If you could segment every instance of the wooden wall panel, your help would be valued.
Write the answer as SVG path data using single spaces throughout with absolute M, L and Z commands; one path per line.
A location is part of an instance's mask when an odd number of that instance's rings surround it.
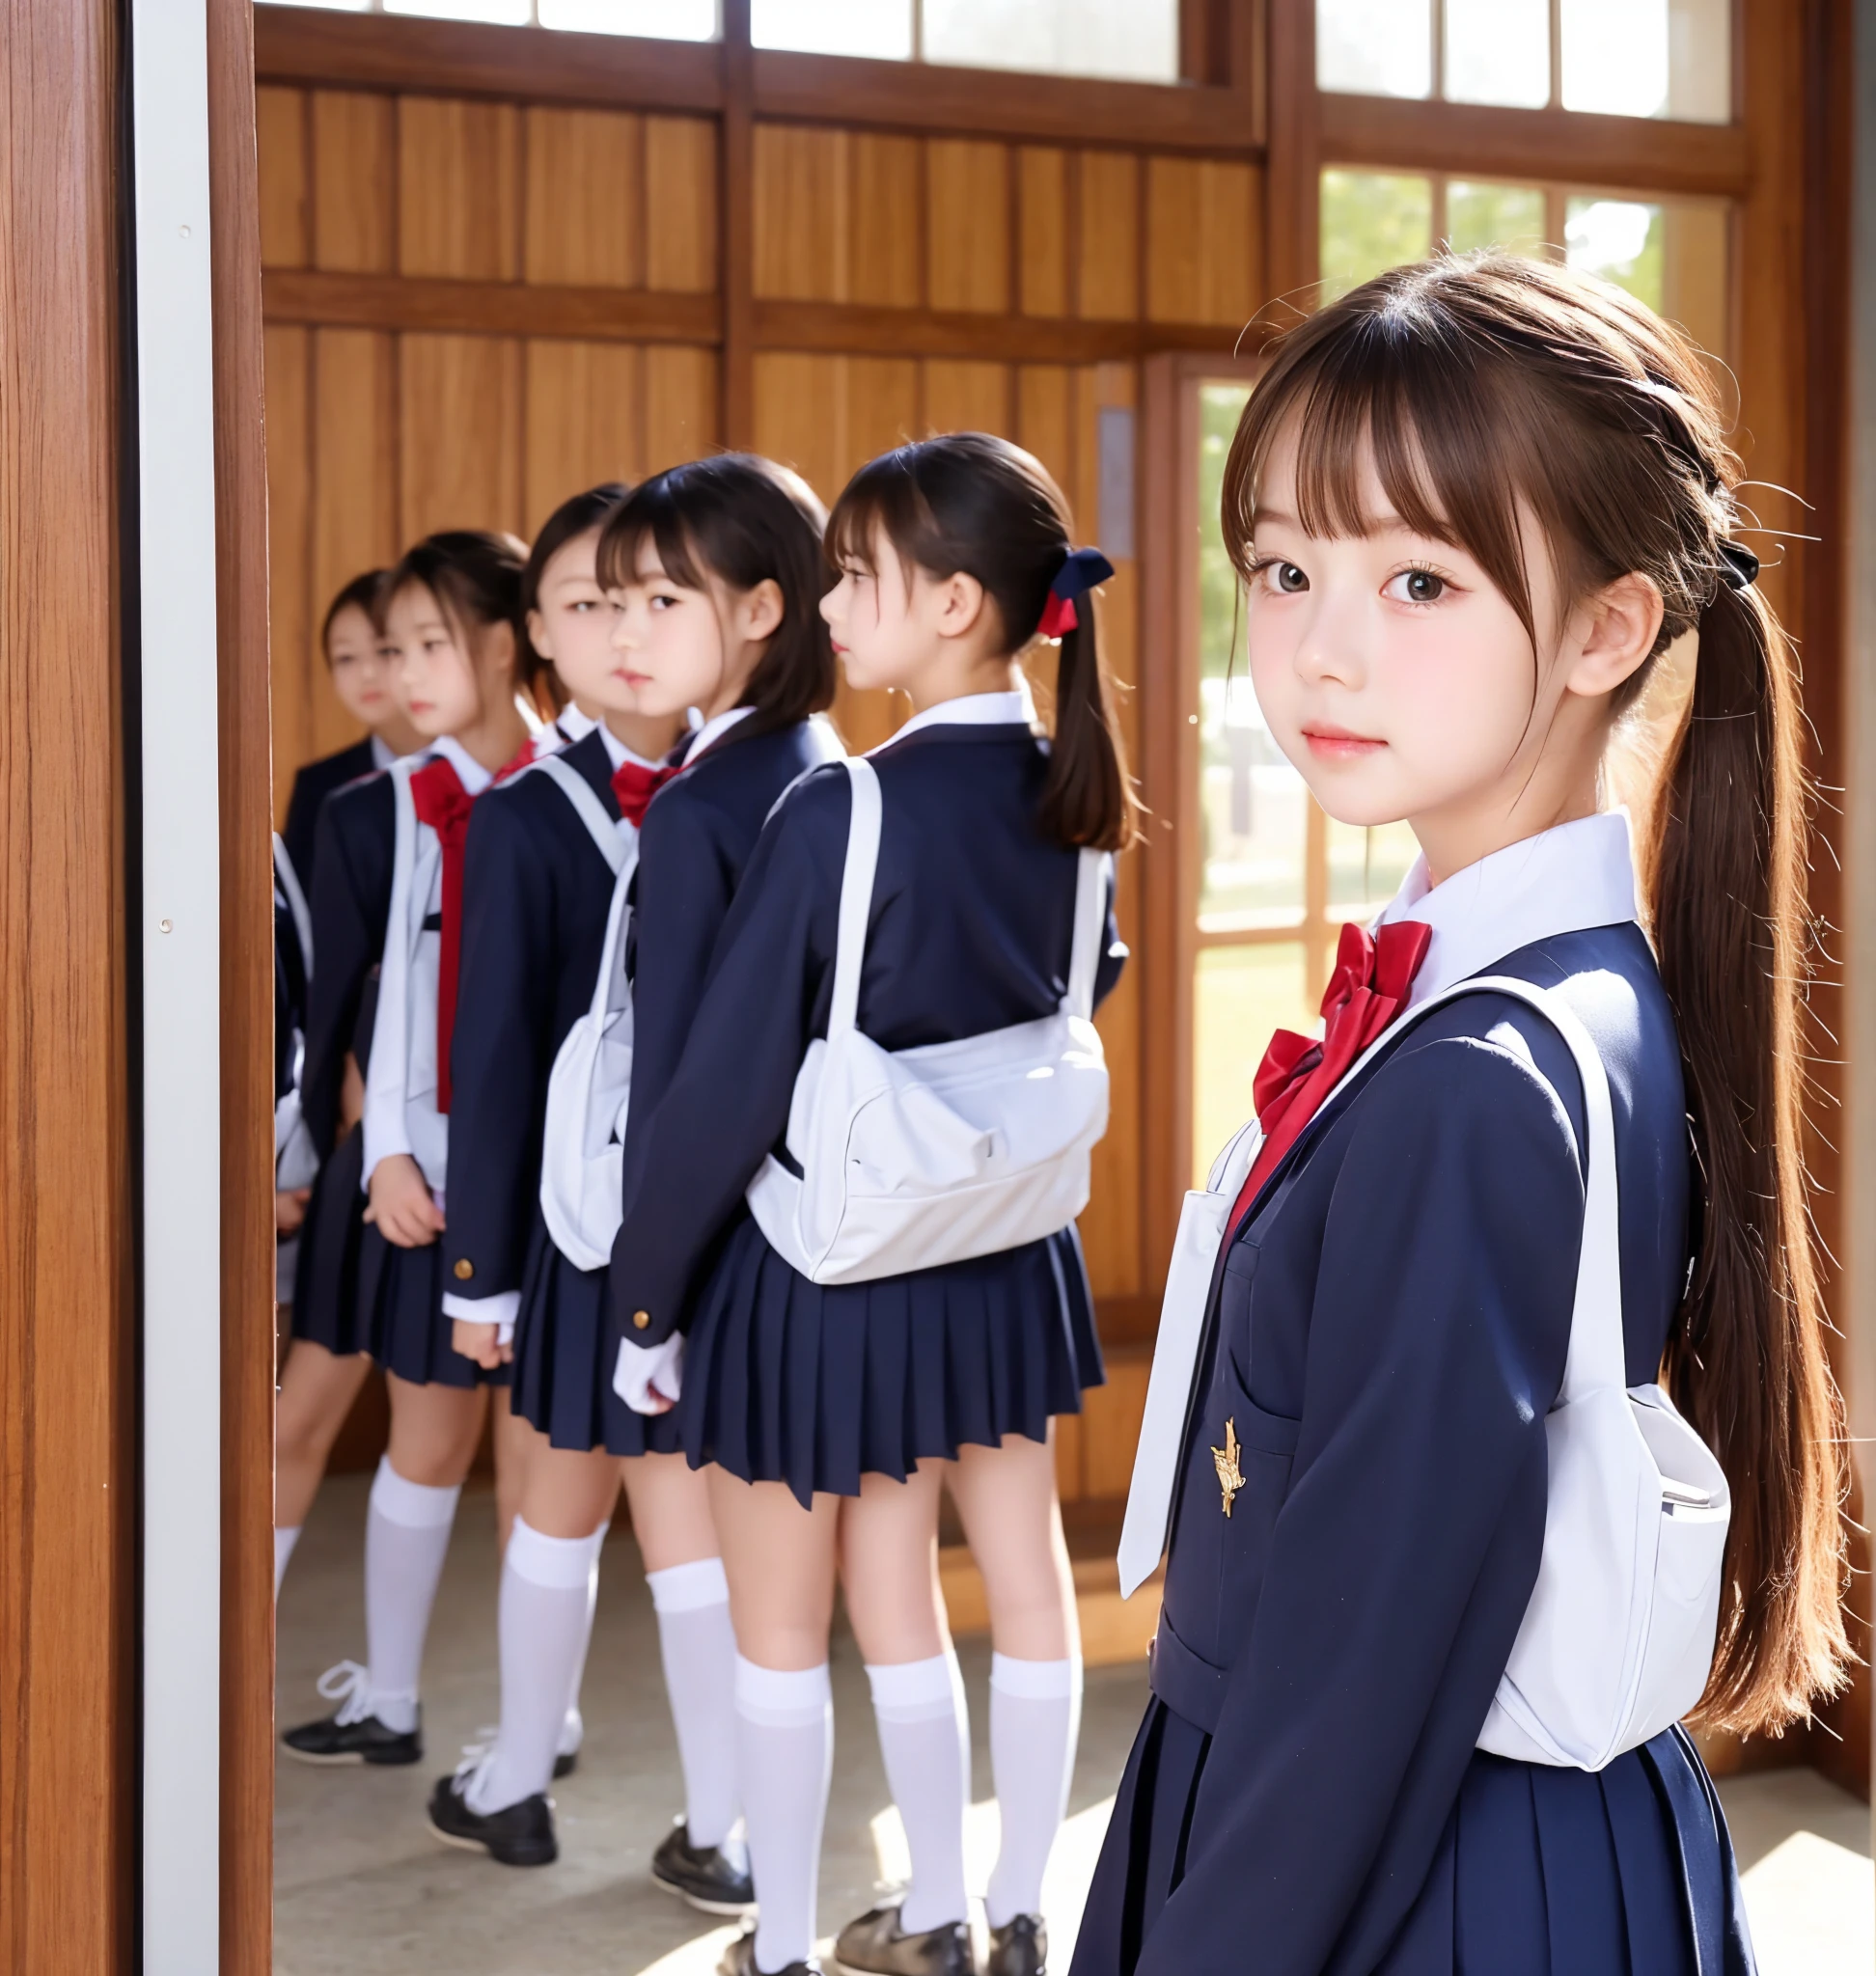
M 311 243 L 310 129 L 307 95 L 302 91 L 274 87 L 255 91 L 261 196 L 260 223 L 262 261 L 266 267 L 303 267 L 309 263 Z
M 407 96 L 398 101 L 398 172 L 399 266 L 407 275 L 510 281 L 519 277 L 520 113 L 514 105 Z
M 851 139 L 847 132 L 808 126 L 761 124 L 755 128 L 753 192 L 755 238 L 754 293 L 761 298 L 841 301 L 850 299 L 850 234 L 848 206 Z
M 283 821 L 295 769 L 320 753 L 316 737 L 315 657 L 312 647 L 311 511 L 317 489 L 311 406 L 312 340 L 315 333 L 294 325 L 274 325 L 264 333 L 265 442 L 268 493 L 268 542 L 273 789 L 276 825 Z
M 390 97 L 357 93 L 318 91 L 311 98 L 313 265 L 332 271 L 389 272 L 397 263 L 397 192 L 398 182 L 397 104 Z
M 1019 309 L 1026 315 L 1055 317 L 1070 316 L 1069 159 L 1066 152 L 1053 148 L 1024 147 L 1017 152 L 1018 208 L 1017 261 Z
M 639 116 L 595 111 L 530 108 L 524 113 L 525 211 L 522 244 L 522 275 L 528 282 L 635 288 L 645 286 L 644 217 L 644 123 Z
M 407 335 L 399 348 L 400 535 L 405 544 L 438 529 L 466 526 L 516 531 L 521 527 L 521 348 L 515 341 L 496 338 Z
M 1212 160 L 1184 160 L 1160 157 L 1148 161 L 1147 313 L 1151 320 L 1238 325 L 1248 321 L 1263 299 L 1260 176 L 1254 167 Z
M 1007 434 L 1012 425 L 1011 372 L 1008 366 L 974 361 L 931 360 L 924 365 L 923 428 L 931 433 L 976 429 Z
M 635 480 L 644 473 L 644 353 L 635 345 L 530 342 L 525 350 L 525 426 L 523 444 L 523 529 L 530 536 L 561 502 L 586 488 L 610 480 Z
M 1010 307 L 1010 157 L 1007 146 L 975 141 L 941 139 L 926 143 L 927 289 L 931 308 L 1002 314 Z
M 651 345 L 645 349 L 645 472 L 653 472 L 706 453 L 721 444 L 719 369 L 716 353 L 692 346 Z
M 1079 279 L 1076 313 L 1087 319 L 1132 320 L 1141 314 L 1140 161 L 1132 154 L 1104 151 L 1084 151 L 1079 155 L 1075 216 Z
M 647 282 L 653 290 L 701 293 L 714 290 L 718 280 L 718 201 L 715 124 L 706 119 L 653 117 L 645 119 Z
M 924 295 L 924 238 L 921 209 L 924 164 L 924 147 L 917 139 L 875 133 L 855 133 L 851 149 L 850 246 L 852 300 L 862 303 L 899 307 L 919 307 Z

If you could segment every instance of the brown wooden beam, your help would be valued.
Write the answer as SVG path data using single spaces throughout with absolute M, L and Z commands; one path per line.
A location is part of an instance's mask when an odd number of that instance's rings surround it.
M 0 838 L 8 847 L 0 901 L 0 1969 L 113 1976 L 135 1961 L 136 1611 L 133 1545 L 137 1497 L 132 1181 L 126 994 L 132 935 L 126 925 L 120 478 L 124 294 L 119 276 L 123 10 L 108 0 L 0 0 L 0 694 L 10 713 L 0 762 Z
M 753 451 L 756 445 L 754 285 L 755 240 L 753 65 L 750 0 L 721 0 L 723 110 L 719 122 L 718 168 L 720 290 L 722 297 L 722 349 L 720 361 L 720 436 L 724 445 L 735 451 Z
M 624 289 L 430 279 L 328 271 L 275 269 L 263 279 L 264 313 L 268 322 L 607 342 L 720 344 L 724 342 L 724 313 L 715 296 Z M 1133 360 L 1154 351 L 1182 350 L 1219 354 L 1262 347 L 1262 326 L 1109 321 L 932 311 L 835 303 L 769 300 L 750 304 L 750 347 L 837 354 L 918 356 L 1024 363 L 1081 364 Z
M 671 111 L 720 111 L 726 101 L 722 49 L 711 45 L 450 21 L 265 7 L 256 13 L 256 67 L 261 82 Z M 759 50 L 754 53 L 750 101 L 755 117 L 1237 156 L 1258 154 L 1252 94 L 1234 87 L 1143 84 Z
M 1323 94 L 1317 98 L 1322 163 L 1442 172 L 1454 177 L 1566 181 L 1586 186 L 1674 194 L 1741 198 L 1752 183 L 1752 151 L 1743 127 L 1593 115 L 1558 109 L 1525 110 L 1457 103 Z
M 267 5 L 255 10 L 256 75 L 262 83 L 293 83 L 405 93 L 621 106 L 682 112 L 716 110 L 721 101 L 718 49 L 707 44 L 395 16 L 336 14 Z
M 564 339 L 715 344 L 722 340 L 721 309 L 715 295 L 497 282 L 423 279 L 382 274 L 278 269 L 263 276 L 263 307 L 267 321 L 412 331 L 429 331 Z

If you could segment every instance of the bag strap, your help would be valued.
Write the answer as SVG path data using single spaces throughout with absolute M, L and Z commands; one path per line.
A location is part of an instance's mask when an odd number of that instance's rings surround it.
M 273 860 L 276 879 L 292 919 L 301 953 L 304 971 L 310 980 L 314 965 L 313 934 L 310 913 L 300 883 L 282 837 L 276 832 L 273 837 Z
M 557 754 L 549 754 L 531 763 L 525 773 L 538 771 L 549 776 L 575 811 L 616 876 L 621 870 L 627 853 L 615 820 L 609 815 L 588 780 Z
M 882 808 L 878 778 L 870 760 L 857 755 L 843 758 L 852 797 L 852 811 L 840 898 L 834 981 L 827 1040 L 830 1044 L 856 1027 L 860 981 L 880 841 Z
M 1070 972 L 1067 990 L 1062 1005 L 1065 1013 L 1085 1019 L 1091 1018 L 1103 929 L 1107 912 L 1107 879 L 1111 862 L 1108 853 L 1086 847 L 1079 851 Z
M 1400 1041 L 1404 1029 L 1447 1003 L 1475 993 L 1499 994 L 1524 1002 L 1550 1023 L 1571 1053 L 1582 1083 L 1588 1138 L 1584 1225 L 1568 1349 L 1559 1403 L 1573 1402 L 1601 1387 L 1627 1388 L 1619 1251 L 1619 1209 L 1612 1108 L 1606 1071 L 1592 1037 L 1572 1009 L 1555 993 L 1514 976 L 1471 976 L 1428 998 L 1387 1030 L 1355 1062 L 1318 1111 L 1319 1117 L 1336 1096 L 1382 1051 Z

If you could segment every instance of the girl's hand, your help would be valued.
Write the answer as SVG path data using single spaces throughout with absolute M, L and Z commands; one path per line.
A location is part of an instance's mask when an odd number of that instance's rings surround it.
M 452 1344 L 455 1351 L 487 1371 L 512 1360 L 512 1347 L 499 1342 L 499 1325 L 457 1318 L 453 1321 Z
M 614 1389 L 634 1412 L 650 1417 L 670 1412 L 679 1398 L 684 1339 L 682 1333 L 675 1333 L 656 1347 L 640 1347 L 627 1338 L 621 1339 L 614 1379 Z
M 277 1237 L 288 1237 L 298 1233 L 303 1225 L 311 1192 L 310 1187 L 275 1192 L 275 1222 Z
M 392 1154 L 380 1161 L 372 1171 L 369 1185 L 370 1203 L 362 1219 L 377 1227 L 386 1240 L 401 1248 L 412 1249 L 431 1245 L 445 1228 L 445 1221 L 415 1160 L 407 1154 Z

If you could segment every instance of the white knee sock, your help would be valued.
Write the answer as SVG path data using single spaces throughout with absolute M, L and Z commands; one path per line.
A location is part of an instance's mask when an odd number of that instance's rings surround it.
M 394 1731 L 408 1732 L 417 1726 L 419 1684 L 426 1633 L 448 1546 L 460 1490 L 417 1484 L 396 1473 L 387 1455 L 381 1459 L 371 1493 L 365 1551 L 365 1593 L 371 1712 Z
M 920 1933 L 969 1917 L 963 1856 L 963 1821 L 969 1791 L 969 1754 L 967 1715 L 955 1653 L 951 1651 L 921 1661 L 868 1667 L 886 1774 L 905 1829 L 913 1878 L 901 1907 L 900 1925 L 907 1933 Z
M 277 1603 L 280 1586 L 289 1562 L 301 1533 L 301 1526 L 282 1527 L 276 1526 L 274 1532 L 274 1596 Z
M 720 1558 L 712 1557 L 646 1574 L 658 1620 L 664 1672 L 684 1776 L 688 1836 L 693 1847 L 718 1847 L 730 1837 L 739 1810 L 736 1777 L 735 1637 L 731 1624 L 727 1581 Z
M 990 1744 L 1001 1824 L 1001 1850 L 987 1888 L 986 1911 L 991 1927 L 1003 1927 L 1019 1914 L 1040 1914 L 1042 1880 L 1054 1839 L 1064 1815 L 1077 1744 L 1082 1697 L 1082 1663 L 1079 1657 L 1048 1661 L 1022 1660 L 992 1654 Z
M 470 1808 L 483 1814 L 497 1811 L 548 1789 L 566 1713 L 566 1697 L 586 1641 L 596 1586 L 598 1558 L 607 1524 L 583 1538 L 560 1539 L 538 1533 L 517 1515 L 506 1551 L 501 1581 L 498 1624 L 501 1666 L 501 1721 L 494 1747 L 477 1770 L 466 1794 Z
M 573 1755 L 579 1751 L 583 1743 L 584 1724 L 580 1706 L 585 1668 L 589 1653 L 596 1606 L 596 1577 L 597 1551 L 595 1553 L 594 1596 L 589 1600 L 584 1627 L 573 1669 L 566 1707 L 556 1745 L 556 1756 Z M 610 1526 L 609 1522 L 600 1526 L 598 1536 L 601 1548 Z
M 797 1672 L 762 1668 L 737 1656 L 734 1679 L 739 1771 L 753 1878 L 759 1906 L 754 1951 L 758 1969 L 776 1971 L 812 1957 L 816 1932 L 816 1898 L 820 1845 L 832 1770 L 833 1723 L 828 1664 Z

